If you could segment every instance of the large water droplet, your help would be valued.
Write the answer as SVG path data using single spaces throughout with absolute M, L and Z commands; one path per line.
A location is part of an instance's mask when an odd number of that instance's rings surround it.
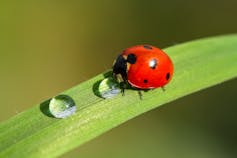
M 49 106 L 49 110 L 52 115 L 57 118 L 65 118 L 73 114 L 74 112 L 75 114 L 76 108 L 75 103 L 73 99 L 70 97 L 66 95 L 59 95 L 55 97 L 50 100 Z
M 101 97 L 105 98 L 108 99 L 106 98 L 111 98 L 115 96 L 121 92 L 121 90 L 119 86 L 118 82 L 116 82 L 113 78 L 109 77 L 110 78 L 105 78 L 104 81 L 103 79 L 99 85 L 98 89 Z

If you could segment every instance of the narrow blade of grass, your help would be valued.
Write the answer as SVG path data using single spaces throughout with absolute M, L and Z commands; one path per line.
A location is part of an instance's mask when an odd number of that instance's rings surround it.
M 65 119 L 56 119 L 45 113 L 47 111 L 48 101 L 35 106 L 0 124 L 0 157 L 56 157 L 90 140 L 103 133 L 136 116 L 169 102 L 176 100 L 176 99 L 203 89 L 223 82 L 232 78 L 237 77 L 237 35 L 228 35 L 197 40 L 178 45 L 165 49 L 174 62 L 175 70 L 174 76 L 170 84 L 166 85 L 166 91 L 164 92 L 160 89 L 155 90 L 143 93 L 143 100 L 140 100 L 136 91 L 132 90 L 127 90 L 124 96 L 119 95 L 111 99 L 102 99 L 95 95 L 96 86 L 99 81 L 104 78 L 105 74 L 101 74 L 62 93 L 73 98 L 77 106 L 77 113 L 70 117 Z

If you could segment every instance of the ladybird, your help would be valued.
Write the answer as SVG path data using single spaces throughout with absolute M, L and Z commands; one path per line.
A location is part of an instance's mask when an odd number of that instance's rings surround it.
M 145 90 L 154 89 L 160 87 L 164 88 L 165 85 L 172 79 L 174 68 L 172 61 L 168 55 L 165 52 L 158 48 L 150 45 L 137 45 L 139 46 L 134 46 L 126 49 L 118 56 L 113 65 L 113 74 L 116 79 L 119 83 L 124 83 L 129 85 L 134 88 L 141 90 Z M 124 86 L 122 86 L 122 91 L 124 94 Z

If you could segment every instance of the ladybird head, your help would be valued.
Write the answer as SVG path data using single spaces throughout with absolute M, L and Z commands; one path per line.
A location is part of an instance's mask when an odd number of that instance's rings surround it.
M 126 58 L 124 56 L 120 55 L 119 55 L 115 61 L 113 65 L 113 73 L 116 78 L 118 81 L 119 82 L 125 82 L 123 81 L 127 80 L 127 65 Z
M 116 77 L 119 82 L 126 82 L 127 80 L 127 73 L 131 65 L 136 63 L 136 55 L 132 53 L 131 53 L 127 55 L 119 55 L 115 61 L 113 65 L 113 73 Z

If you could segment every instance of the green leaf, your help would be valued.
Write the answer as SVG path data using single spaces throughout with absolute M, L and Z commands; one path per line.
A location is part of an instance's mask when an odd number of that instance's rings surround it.
M 77 113 L 68 118 L 64 119 L 58 119 L 54 118 L 47 113 L 49 100 L 42 103 L 31 108 L 0 124 L 0 157 L 56 157 L 82 144 L 136 116 L 184 96 L 198 91 L 205 88 L 218 84 L 237 76 L 237 35 L 229 35 L 196 40 L 164 49 L 174 62 L 175 72 L 172 81 L 166 87 L 165 93 L 161 88 L 143 93 L 143 100 L 141 100 L 135 90 L 126 90 L 125 96 L 119 95 L 111 99 L 103 99 L 95 95 L 97 86 L 100 80 L 104 79 L 104 75 L 109 75 L 110 73 L 101 74 L 62 93 L 73 98 L 77 106 Z

